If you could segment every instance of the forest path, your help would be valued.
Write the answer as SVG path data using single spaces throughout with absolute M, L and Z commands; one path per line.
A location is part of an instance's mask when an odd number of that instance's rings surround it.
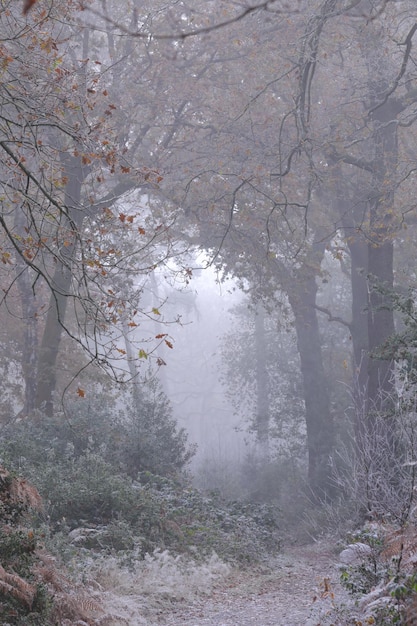
M 167 626 L 268 626 L 323 626 L 327 624 L 345 624 L 341 609 L 337 617 L 332 609 L 334 605 L 345 605 L 350 602 L 349 597 L 340 585 L 337 564 L 337 554 L 334 544 L 322 541 L 309 545 L 287 547 L 273 562 L 273 569 L 265 573 L 255 571 L 238 572 L 234 573 L 208 597 L 187 605 L 180 605 L 168 615 L 161 615 L 158 623 Z M 332 611 L 332 618 L 328 615 Z

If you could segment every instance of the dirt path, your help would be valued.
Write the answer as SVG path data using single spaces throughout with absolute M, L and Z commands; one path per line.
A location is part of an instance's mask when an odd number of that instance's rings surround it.
M 337 567 L 337 555 L 329 542 L 321 542 L 313 545 L 287 548 L 274 562 L 273 570 L 266 573 L 258 572 L 251 574 L 249 572 L 234 574 L 208 598 L 204 598 L 194 603 L 179 607 L 168 615 L 160 615 L 159 624 L 167 626 L 279 626 L 324 626 L 328 624 L 341 625 L 346 622 L 341 615 L 328 617 L 334 603 L 341 604 L 349 602 L 349 598 L 339 584 L 339 577 Z

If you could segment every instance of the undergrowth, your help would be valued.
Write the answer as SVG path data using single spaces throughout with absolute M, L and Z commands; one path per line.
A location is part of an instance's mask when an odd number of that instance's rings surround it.
M 9 626 L 64 626 L 132 623 L 129 610 L 120 603 L 120 597 L 131 598 L 127 605 L 135 603 L 135 624 L 142 623 L 137 615 L 143 609 L 144 625 L 148 608 L 162 602 L 174 602 L 207 593 L 215 582 L 226 575 L 234 565 L 250 565 L 265 559 L 280 548 L 276 509 L 272 505 L 225 501 L 218 493 L 205 494 L 190 486 L 186 472 L 170 471 L 184 462 L 185 447 L 178 446 L 178 464 L 171 456 L 170 470 L 161 476 L 146 468 L 146 462 L 138 457 L 135 462 L 140 471 L 133 472 L 134 465 L 131 456 L 127 467 L 121 463 L 122 442 L 116 455 L 109 443 L 113 433 L 81 442 L 78 431 L 71 440 L 72 430 L 58 423 L 58 417 L 10 425 L 0 441 L 0 458 L 11 469 L 0 471 L 0 583 L 0 623 Z
M 128 566 L 122 559 L 114 557 L 97 559 L 91 566 L 86 568 L 85 577 L 91 577 L 101 585 L 105 591 L 116 591 L 121 595 L 135 595 L 139 593 L 148 597 L 159 598 L 165 598 L 176 601 L 183 600 L 192 600 L 197 596 L 210 594 L 213 584 L 230 573 L 231 568 L 214 553 L 206 559 L 197 561 L 183 555 L 174 555 L 167 551 L 156 550 L 152 555 L 147 554 L 143 560 L 136 559 Z
M 143 557 L 159 549 L 178 554 L 184 553 L 205 558 L 214 552 L 227 561 L 250 563 L 266 557 L 280 547 L 276 507 L 271 504 L 246 503 L 241 501 L 228 502 L 217 493 L 205 494 L 191 487 L 185 473 L 158 475 L 146 468 L 131 475 L 120 461 L 122 455 L 122 441 L 118 441 L 119 451 L 116 455 L 111 443 L 115 435 L 114 426 L 102 425 L 104 433 L 96 434 L 97 416 L 89 418 L 91 438 L 81 443 L 79 427 L 84 427 L 88 418 L 75 412 L 73 429 L 64 426 L 59 417 L 39 419 L 38 423 L 21 423 L 10 425 L 0 444 L 0 455 L 10 468 L 26 477 L 37 488 L 43 499 L 44 509 L 39 521 L 48 540 L 48 546 L 59 550 L 59 554 L 69 561 L 73 554 L 135 552 Z M 184 463 L 184 448 L 180 448 L 177 462 L 172 458 L 172 466 Z M 171 437 L 166 437 L 165 446 L 171 445 Z M 137 467 L 143 466 L 144 460 L 137 460 Z M 138 446 L 139 457 L 142 443 Z M 132 451 L 132 440 L 128 449 Z

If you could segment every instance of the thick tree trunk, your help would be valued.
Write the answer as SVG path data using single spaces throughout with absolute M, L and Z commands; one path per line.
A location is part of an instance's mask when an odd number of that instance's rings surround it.
M 352 295 L 351 310 L 352 314 L 351 327 L 351 333 L 353 353 L 353 396 L 355 405 L 354 416 L 354 425 L 355 437 L 358 442 L 363 433 L 368 402 L 368 383 L 369 373 L 368 369 L 369 359 L 368 318 L 368 246 L 364 240 L 348 238 L 348 243 L 351 260 L 351 285 Z
M 394 248 L 393 239 L 398 227 L 395 212 L 395 201 L 394 197 L 396 174 L 398 162 L 398 129 L 397 118 L 402 108 L 401 103 L 394 98 L 381 99 L 381 94 L 390 88 L 376 71 L 376 78 L 370 72 L 370 89 L 374 106 L 369 115 L 373 122 L 373 176 L 369 204 L 368 269 L 369 290 L 368 327 L 369 348 L 370 358 L 368 364 L 368 390 L 369 410 L 383 411 L 392 401 L 393 381 L 393 367 L 391 361 L 377 358 L 377 353 L 383 344 L 394 332 L 394 316 L 391 304 L 391 295 L 394 283 L 393 263 L 394 259 Z M 371 49 L 369 62 L 370 68 L 375 67 L 380 68 L 380 59 L 375 57 L 375 49 Z
M 368 386 L 368 364 L 369 346 L 367 326 L 368 290 L 367 276 L 368 266 L 368 252 L 367 245 L 362 240 L 349 242 L 349 247 L 351 258 L 351 268 L 352 310 L 351 332 L 353 352 L 355 384 L 357 389 L 356 393 L 361 401 L 366 397 Z
M 35 407 L 36 385 L 36 375 L 38 352 L 38 308 L 35 294 L 33 288 L 33 282 L 34 278 L 26 264 L 22 258 L 18 256 L 16 259 L 16 282 L 20 296 L 23 325 L 22 366 L 24 382 L 24 403 L 19 415 L 25 417 L 32 414 Z M 16 233 L 22 237 L 26 235 L 25 229 L 27 226 L 24 220 L 24 212 L 18 209 L 15 213 L 15 225 Z
M 38 309 L 35 296 L 32 291 L 30 278 L 27 270 L 18 277 L 17 283 L 19 288 L 22 307 L 22 316 L 24 320 L 23 345 L 22 354 L 22 367 L 25 386 L 24 393 L 24 404 L 22 409 L 20 415 L 25 417 L 31 415 L 35 409 L 36 387 L 36 378 L 38 351 Z
M 369 261 L 368 267 L 369 271 L 369 285 L 368 330 L 370 358 L 368 364 L 368 413 L 370 417 L 374 411 L 381 413 L 390 413 L 392 408 L 394 387 L 393 374 L 393 364 L 391 359 L 380 358 L 381 347 L 395 331 L 393 313 L 390 296 L 393 288 L 393 243 L 388 241 L 376 247 L 370 246 L 368 251 Z
M 332 490 L 329 472 L 330 468 L 330 457 L 333 449 L 334 435 L 333 420 L 330 412 L 328 387 L 323 364 L 320 333 L 316 309 L 316 299 L 317 287 L 315 274 L 311 273 L 294 284 L 294 290 L 290 296 L 290 302 L 295 318 L 295 323 L 301 367 L 306 415 L 308 458 L 308 477 L 313 496 L 318 501 L 331 498 Z
M 55 270 L 50 282 L 52 291 L 42 339 L 39 350 L 37 373 L 36 398 L 35 404 L 36 408 L 43 411 L 49 416 L 53 414 L 53 402 L 57 379 L 56 372 L 57 360 L 67 309 L 68 300 L 71 295 L 72 267 L 77 245 L 75 234 L 71 241 L 72 227 L 79 229 L 82 223 L 83 215 L 81 208 L 81 189 L 85 174 L 79 158 L 68 156 L 64 160 L 65 174 L 68 181 L 65 193 L 65 204 L 70 218 L 65 226 L 68 231 L 68 242 L 61 249 L 55 260 Z
M 54 290 L 46 318 L 45 327 L 39 350 L 39 357 L 38 362 L 35 407 L 41 410 L 48 416 L 52 416 L 53 412 L 53 402 L 57 379 L 56 373 L 57 361 L 63 325 L 65 318 L 69 291 L 71 284 L 71 276 L 70 272 L 62 267 L 55 271 L 54 280 Z

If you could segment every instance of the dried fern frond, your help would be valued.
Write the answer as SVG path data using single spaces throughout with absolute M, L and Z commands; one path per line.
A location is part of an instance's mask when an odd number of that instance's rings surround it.
M 384 547 L 381 553 L 382 558 L 389 559 L 395 558 L 400 559 L 401 557 L 403 567 L 414 568 L 417 561 L 417 530 L 414 526 L 410 525 L 400 529 L 392 529 L 388 530 L 384 539 Z
M 404 622 L 405 626 L 417 626 L 417 594 L 413 593 L 409 599 L 406 604 L 405 618 Z
M 42 510 L 43 506 L 41 497 L 37 489 L 27 481 L 22 478 L 12 476 L 8 470 L 2 466 L 0 466 L 0 499 L 5 500 L 9 503 L 23 506 L 27 508 L 32 508 L 36 510 Z
M 13 478 L 10 487 L 10 493 L 11 501 L 17 504 L 21 504 L 29 508 L 36 510 L 41 511 L 43 507 L 42 499 L 37 489 L 23 478 Z
M 90 626 L 95 626 L 97 622 L 97 618 L 105 612 L 99 602 L 88 596 L 84 591 L 72 589 L 70 593 L 60 593 L 55 596 L 55 605 L 54 616 L 60 620 L 64 619 L 81 620 L 85 621 Z
M 0 592 L 5 596 L 10 595 L 26 606 L 31 610 L 33 603 L 36 592 L 36 588 L 16 574 L 8 573 L 0 564 Z
M 46 585 L 54 599 L 53 619 L 62 626 L 119 626 L 123 624 L 129 625 L 129 622 L 120 616 L 112 614 L 105 610 L 100 602 L 100 594 L 92 595 L 89 590 L 71 581 L 57 566 L 56 559 L 44 551 L 37 551 L 38 561 L 34 568 L 36 579 Z
M 41 550 L 37 550 L 36 554 L 38 561 L 34 567 L 34 572 L 38 580 L 47 585 L 52 593 L 62 592 L 71 588 L 71 583 L 70 581 L 57 566 L 56 559 L 52 556 Z

